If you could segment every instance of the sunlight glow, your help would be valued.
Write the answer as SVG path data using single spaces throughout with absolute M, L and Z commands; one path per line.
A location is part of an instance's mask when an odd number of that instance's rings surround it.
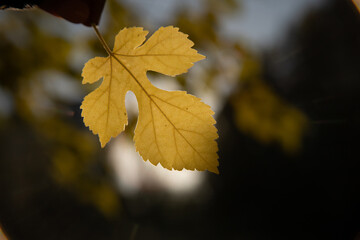
M 165 191 L 173 195 L 186 194 L 190 194 L 203 185 L 205 173 L 202 172 L 185 170 L 181 171 L 170 171 L 159 165 L 157 166 L 152 165 L 149 161 L 144 162 L 136 151 L 133 142 L 126 135 L 122 135 L 113 140 L 110 148 L 109 161 L 114 173 L 116 182 L 122 194 L 129 196 L 137 194 L 141 191 L 152 192 L 158 192 Z

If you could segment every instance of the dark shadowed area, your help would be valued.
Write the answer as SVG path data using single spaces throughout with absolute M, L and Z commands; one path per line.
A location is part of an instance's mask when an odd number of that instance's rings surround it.
M 147 77 L 158 87 L 169 90 L 184 90 L 203 99 L 215 112 L 219 137 L 219 175 L 206 172 L 170 171 L 143 161 L 135 150 L 132 140 L 137 118 L 137 105 L 135 96 L 128 93 L 126 105 L 130 123 L 124 132 L 102 149 L 98 140 L 82 122 L 80 106 L 83 98 L 97 86 L 81 85 L 81 69 L 91 57 L 106 55 L 92 29 L 80 24 L 74 24 L 38 9 L 20 11 L 0 10 L 0 240 L 41 239 L 57 240 L 100 239 L 160 239 L 169 240 L 192 239 L 238 239 L 242 240 L 287 239 L 321 239 L 358 240 L 360 235 L 360 153 L 358 140 L 360 133 L 360 14 L 350 0 L 223 0 L 107 0 L 101 18 L 99 28 L 107 42 L 112 46 L 114 37 L 123 27 L 142 26 L 152 33 L 161 26 L 175 25 L 195 43 L 195 49 L 208 58 L 194 65 L 188 73 L 173 78 L 150 72 Z

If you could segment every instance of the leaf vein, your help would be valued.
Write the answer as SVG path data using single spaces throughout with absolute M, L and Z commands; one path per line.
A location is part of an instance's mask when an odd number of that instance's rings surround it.
M 162 99 L 157 96 L 153 95 L 150 95 L 150 96 L 158 99 L 166 104 L 167 104 L 178 109 L 183 111 L 191 115 L 201 121 L 206 122 L 205 120 L 199 117 L 195 114 L 187 110 L 173 104 L 165 101 L 165 100 Z M 192 106 L 193 105 L 189 105 L 188 107 Z
M 186 165 L 181 155 L 180 156 L 180 152 L 179 152 L 177 143 L 176 139 L 175 128 L 173 128 L 173 134 L 176 151 L 177 156 L 178 155 L 182 162 L 183 162 L 184 166 Z M 175 157 L 176 159 L 176 156 Z
M 155 125 L 155 121 L 153 120 L 152 123 L 154 135 L 156 145 L 159 152 L 163 160 L 165 161 L 165 159 L 161 151 L 160 150 L 160 149 L 157 138 L 156 130 Z M 152 119 L 153 119 L 154 119 L 152 105 L 152 101 L 150 101 L 150 107 Z

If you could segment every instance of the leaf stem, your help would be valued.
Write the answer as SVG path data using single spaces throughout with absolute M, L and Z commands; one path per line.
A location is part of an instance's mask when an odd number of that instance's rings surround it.
M 106 51 L 109 55 L 112 55 L 112 51 L 110 49 L 102 36 L 99 31 L 96 25 L 94 24 L 92 24 L 93 29 L 94 29 L 96 34 L 102 45 Z

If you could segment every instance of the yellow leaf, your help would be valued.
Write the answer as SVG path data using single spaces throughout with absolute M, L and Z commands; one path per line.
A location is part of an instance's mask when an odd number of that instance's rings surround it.
M 144 160 L 148 160 L 155 165 L 159 163 L 167 169 L 180 170 L 184 168 L 192 170 L 207 170 L 218 173 L 218 157 L 217 153 L 218 149 L 215 139 L 218 137 L 212 110 L 198 98 L 181 91 L 167 91 L 159 89 L 151 84 L 146 75 L 146 71 L 155 71 L 167 75 L 174 76 L 186 72 L 197 61 L 205 58 L 192 48 L 193 42 L 188 39 L 186 34 L 179 32 L 177 28 L 170 26 L 158 30 L 144 43 L 148 32 L 140 28 L 125 28 L 116 36 L 114 50 L 107 49 L 109 56 L 105 58 L 96 57 L 88 61 L 83 70 L 83 83 L 93 83 L 103 78 L 102 84 L 94 91 L 85 97 L 81 107 L 85 125 L 89 127 L 94 133 L 99 135 L 101 146 L 104 147 L 111 138 L 116 136 L 122 132 L 127 124 L 127 116 L 125 106 L 125 96 L 128 91 L 132 91 L 136 96 L 139 107 L 139 115 L 134 138 L 136 148 Z

